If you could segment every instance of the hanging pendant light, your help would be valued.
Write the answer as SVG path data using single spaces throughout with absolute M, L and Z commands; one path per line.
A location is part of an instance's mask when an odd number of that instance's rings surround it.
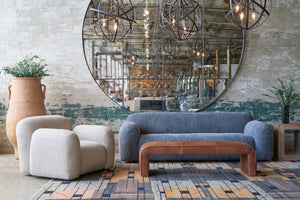
M 134 7 L 130 0 L 125 0 L 123 3 L 123 0 L 100 0 L 97 4 L 93 4 L 90 10 L 89 20 L 90 22 L 90 26 L 93 27 L 94 31 L 100 38 L 104 38 L 112 42 L 119 40 L 125 37 L 128 32 L 132 30 L 132 24 L 135 23 L 135 12 Z
M 206 59 L 209 55 L 209 51 L 207 45 L 208 47 L 208 41 L 204 40 L 201 38 L 197 38 L 193 43 L 192 47 L 188 49 L 188 56 L 191 57 L 197 58 L 198 57 L 202 58 L 204 56 Z
M 171 38 L 166 38 L 168 39 L 163 39 L 156 44 L 156 49 L 155 47 L 156 54 L 158 59 L 165 64 L 174 64 L 180 54 L 180 44 L 178 44 L 175 40 Z
M 201 22 L 202 16 L 200 6 L 196 1 L 192 0 L 165 0 L 162 4 L 160 12 L 160 17 L 161 27 L 163 31 L 174 37 L 179 40 L 184 40 L 195 34 L 196 32 L 200 30 L 201 26 Z
M 230 5 L 230 10 L 225 16 L 226 20 L 227 20 L 235 27 L 239 28 L 243 30 L 248 30 L 253 29 L 259 26 L 269 17 L 270 13 L 267 9 L 272 7 L 272 0 L 229 0 Z

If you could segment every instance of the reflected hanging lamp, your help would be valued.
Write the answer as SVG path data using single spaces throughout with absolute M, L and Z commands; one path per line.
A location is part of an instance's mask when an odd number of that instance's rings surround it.
M 156 44 L 156 48 L 155 49 L 157 57 L 162 63 L 167 64 L 174 64 L 180 54 L 180 44 L 179 44 L 172 38 L 166 38 L 168 39 L 163 39 Z
M 188 56 L 191 57 L 200 58 L 205 57 L 206 59 L 209 55 L 209 51 L 207 47 L 208 45 L 208 41 L 204 40 L 201 38 L 197 38 L 193 43 L 192 47 L 190 48 L 189 48 L 188 52 Z
M 271 8 L 272 8 L 272 0 L 229 0 L 230 11 L 225 15 L 226 20 L 230 22 L 233 26 L 243 30 L 248 30 L 253 29 L 259 26 L 269 17 Z
M 90 26 L 93 27 L 94 31 L 100 38 L 104 38 L 112 42 L 123 39 L 126 35 L 126 34 L 132 30 L 132 24 L 135 23 L 135 13 L 134 6 L 131 2 L 131 0 L 99 0 L 99 2 L 95 4 L 92 4 L 92 7 L 90 9 L 89 22 L 90 20 Z
M 126 42 L 124 50 L 124 52 L 122 52 L 123 57 L 124 59 L 124 63 L 129 64 L 133 65 L 134 67 L 137 62 L 138 57 L 139 57 L 137 52 L 138 52 L 136 48 L 131 44 L 127 42 Z
M 185 40 L 194 35 L 201 29 L 202 14 L 200 5 L 194 0 L 164 0 L 161 7 L 160 12 L 160 25 L 163 31 L 174 37 L 179 40 Z

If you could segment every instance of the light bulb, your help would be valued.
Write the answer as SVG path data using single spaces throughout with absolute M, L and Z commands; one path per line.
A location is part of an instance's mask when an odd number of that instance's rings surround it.
M 114 30 L 117 31 L 118 27 L 118 25 L 116 21 L 114 24 Z
M 240 9 L 239 5 L 236 5 L 235 10 L 237 12 L 239 12 Z
M 117 31 L 118 27 L 118 16 L 115 20 L 114 26 L 114 30 Z
M 175 17 L 174 19 L 173 17 L 172 24 L 173 25 L 177 24 L 176 23 Z
M 150 11 L 147 9 L 144 10 L 144 15 L 147 16 L 150 14 Z
M 204 57 L 205 55 L 205 53 L 201 53 L 203 54 L 200 56 Z
M 106 19 L 104 19 L 102 24 L 105 29 L 106 27 Z
M 135 56 L 132 56 L 132 60 L 135 60 Z
M 182 22 L 183 30 L 186 31 L 187 29 L 185 25 L 185 20 L 182 20 Z
M 240 14 L 240 19 L 243 20 L 244 18 L 244 13 L 242 11 Z
M 197 52 L 197 56 L 200 56 L 200 52 Z
M 256 16 L 255 12 L 253 10 L 252 15 L 252 19 L 255 20 Z

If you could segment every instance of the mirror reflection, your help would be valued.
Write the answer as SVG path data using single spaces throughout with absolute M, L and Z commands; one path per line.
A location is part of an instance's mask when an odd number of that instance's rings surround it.
M 91 0 L 84 20 L 83 31 L 83 37 L 84 51 L 87 63 L 92 75 L 103 91 L 118 104 L 131 111 L 161 110 L 166 111 L 198 111 L 208 106 L 222 94 L 232 81 L 239 67 L 244 47 L 244 35 L 243 31 L 235 29 L 225 19 L 225 14 L 229 9 L 228 1 L 221 0 L 198 0 L 190 7 L 186 5 L 169 5 L 168 3 L 178 1 L 138 0 L 131 1 L 127 0 L 120 1 L 123 5 L 119 8 L 114 5 L 112 0 Z

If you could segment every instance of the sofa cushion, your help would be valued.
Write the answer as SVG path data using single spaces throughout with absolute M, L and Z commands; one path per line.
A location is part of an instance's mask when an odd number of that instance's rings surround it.
M 155 133 L 225 133 L 236 133 L 238 132 L 243 133 L 245 125 L 254 119 L 249 113 L 231 112 L 216 112 L 212 113 L 208 112 L 199 113 L 185 112 L 179 114 L 175 112 L 143 112 L 139 113 L 134 113 L 130 115 L 127 120 L 128 121 L 134 122 L 139 125 L 142 134 Z
M 147 142 L 156 141 L 231 141 L 242 142 L 247 144 L 254 148 L 255 148 L 255 142 L 253 137 L 239 133 L 221 133 L 223 134 L 217 133 L 186 133 L 182 134 L 178 133 L 167 133 L 163 134 L 147 134 L 141 135 L 139 142 L 139 150 L 143 144 Z M 150 160 L 168 161 L 179 160 L 185 161 L 192 160 L 237 160 L 240 158 L 239 155 L 161 155 L 157 156 L 150 156 Z

